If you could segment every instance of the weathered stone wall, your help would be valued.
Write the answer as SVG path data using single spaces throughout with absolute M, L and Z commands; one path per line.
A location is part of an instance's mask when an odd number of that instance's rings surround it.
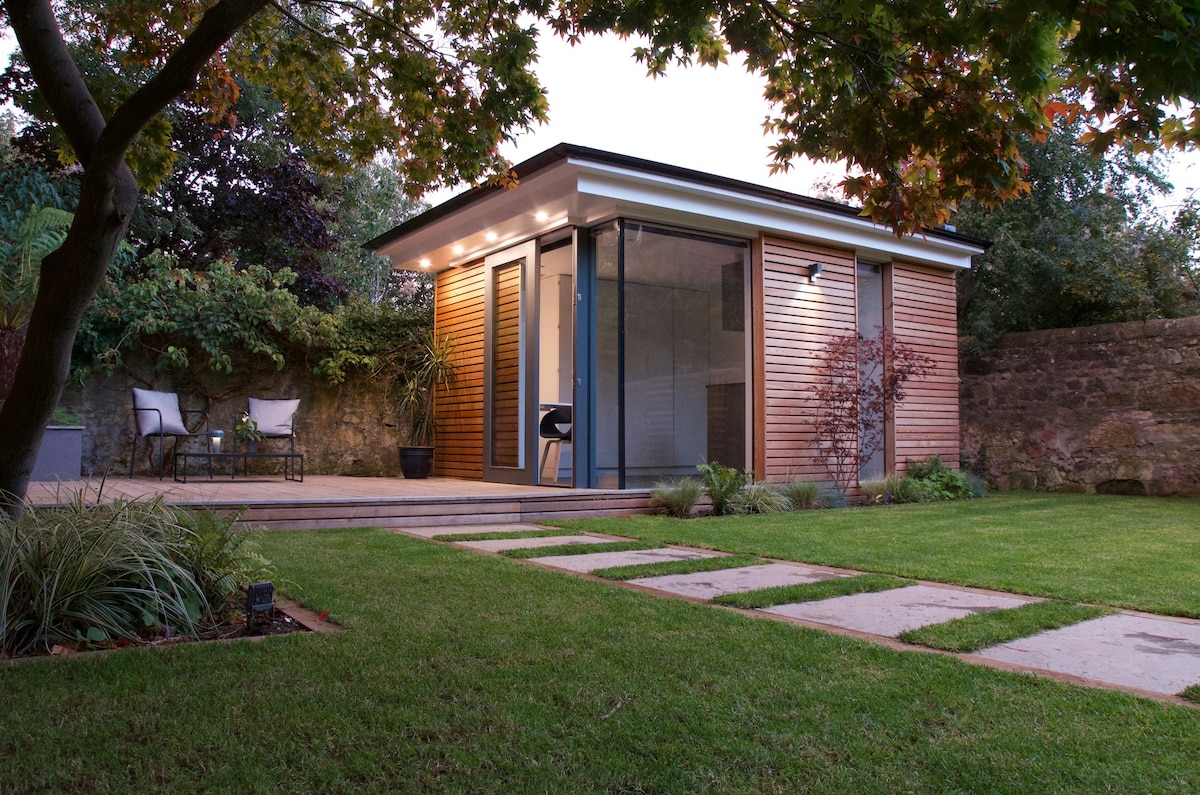
M 209 427 L 222 429 L 231 441 L 236 416 L 246 409 L 246 398 L 301 398 L 300 408 L 296 416 L 296 451 L 305 453 L 306 473 L 369 476 L 399 476 L 397 448 L 405 434 L 397 428 L 397 417 L 380 384 L 365 378 L 352 379 L 340 385 L 332 386 L 299 365 L 258 377 L 245 386 L 231 382 L 208 384 L 209 394 L 231 394 L 228 398 L 216 400 L 209 415 Z M 84 426 L 83 475 L 128 474 L 134 432 L 130 388 L 135 386 L 166 391 L 181 391 L 183 409 L 203 409 L 203 398 L 178 389 L 167 379 L 150 384 L 121 374 L 111 378 L 93 377 L 83 389 L 68 390 L 60 403 L 79 415 Z M 145 475 L 153 474 L 153 462 L 144 445 L 139 441 L 135 472 Z M 262 449 L 281 449 L 287 442 L 267 440 Z M 203 450 L 201 440 L 190 440 L 191 449 Z
M 1003 488 L 1088 492 L 1200 496 L 1200 317 L 1010 334 L 981 355 L 963 350 L 960 359 L 963 462 L 977 461 L 984 449 L 990 477 Z

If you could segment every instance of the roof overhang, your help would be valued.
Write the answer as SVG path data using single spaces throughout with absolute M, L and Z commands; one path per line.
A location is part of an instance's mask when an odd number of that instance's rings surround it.
M 562 143 L 515 168 L 520 184 L 510 189 L 489 185 L 475 188 L 404 223 L 368 243 L 367 247 L 390 257 L 394 268 L 435 272 L 460 265 L 515 244 L 577 226 L 588 227 L 623 217 L 750 239 L 763 234 L 795 238 L 854 251 L 861 258 L 883 261 L 896 259 L 949 269 L 969 268 L 972 256 L 985 250 L 983 242 L 946 230 L 927 230 L 923 235 L 900 237 L 847 206 L 681 168 Z

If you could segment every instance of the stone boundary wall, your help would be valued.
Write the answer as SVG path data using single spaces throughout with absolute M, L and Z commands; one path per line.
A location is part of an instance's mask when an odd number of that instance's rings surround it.
M 236 416 L 245 410 L 247 397 L 302 399 L 296 418 L 296 450 L 305 454 L 305 474 L 376 476 L 400 476 L 397 448 L 408 431 L 399 429 L 396 415 L 380 384 L 365 378 L 349 379 L 341 385 L 331 385 L 300 365 L 259 376 L 243 386 L 229 382 L 208 385 L 210 392 L 231 395 L 215 402 L 210 412 L 209 427 L 222 429 L 231 441 Z M 184 409 L 203 409 L 203 399 L 176 387 L 167 379 L 152 383 L 117 374 L 112 378 L 92 377 L 82 390 L 69 388 L 63 395 L 62 406 L 78 414 L 84 427 L 83 454 L 83 476 L 128 476 L 134 431 L 130 388 L 135 386 L 165 391 L 180 391 Z M 151 457 L 139 440 L 135 473 L 144 476 L 154 475 Z M 265 440 L 262 450 L 285 449 L 283 440 Z M 187 449 L 204 450 L 202 440 L 192 439 Z
M 1200 317 L 1009 334 L 982 354 L 971 353 L 964 343 L 960 358 L 963 466 L 984 458 L 990 479 L 1002 488 L 1081 492 L 1200 496 Z

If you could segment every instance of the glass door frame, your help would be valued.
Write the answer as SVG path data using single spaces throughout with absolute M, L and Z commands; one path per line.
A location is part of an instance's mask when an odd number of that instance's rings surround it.
M 538 359 L 536 349 L 538 312 L 538 244 L 535 239 L 486 256 L 484 266 L 484 324 L 483 347 L 484 360 L 483 409 L 483 479 L 488 482 L 533 485 L 538 482 L 538 457 L 539 437 L 537 431 L 538 409 Z M 496 434 L 495 403 L 497 295 L 496 280 L 498 269 L 520 262 L 519 281 L 518 357 L 517 460 L 516 466 L 503 466 L 494 464 Z

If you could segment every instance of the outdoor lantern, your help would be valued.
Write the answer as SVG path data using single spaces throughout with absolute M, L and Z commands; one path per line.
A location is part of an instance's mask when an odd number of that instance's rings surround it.
M 222 430 L 212 430 L 209 435 L 210 451 L 215 454 L 219 454 L 222 453 L 222 446 L 224 434 Z
M 819 262 L 815 262 L 810 265 L 809 272 L 809 282 L 815 282 L 817 278 L 821 276 L 823 272 L 823 265 Z

